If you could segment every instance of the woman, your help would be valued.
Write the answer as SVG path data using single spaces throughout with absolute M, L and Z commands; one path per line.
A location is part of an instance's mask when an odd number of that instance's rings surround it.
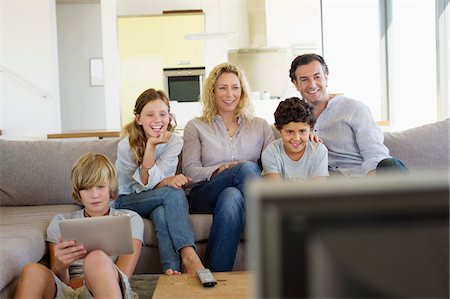
M 224 63 L 215 67 L 205 81 L 202 93 L 202 99 L 203 109 L 201 117 L 189 121 L 184 129 L 183 165 L 183 172 L 193 180 L 188 192 L 191 213 L 213 213 L 214 218 L 209 237 L 206 255 L 206 265 L 213 271 L 231 271 L 244 225 L 244 185 L 247 179 L 260 176 L 261 171 L 257 163 L 264 148 L 274 140 L 273 132 L 266 121 L 253 115 L 252 109 L 249 97 L 249 91 L 242 72 L 235 65 Z
M 148 89 L 141 94 L 136 101 L 134 111 L 135 119 L 123 128 L 123 132 L 126 137 L 119 142 L 116 165 L 119 183 L 119 197 L 115 204 L 116 208 L 128 209 L 136 211 L 143 217 L 151 219 L 155 226 L 159 250 L 164 273 L 169 274 L 179 274 L 181 270 L 180 256 L 185 273 L 194 273 L 198 270 L 204 268 L 195 250 L 195 242 L 193 232 L 193 226 L 189 215 L 186 197 L 183 188 L 191 179 L 181 174 L 175 175 L 178 159 L 183 143 L 180 137 L 172 133 L 174 127 L 171 122 L 169 101 L 164 92 L 153 89 Z

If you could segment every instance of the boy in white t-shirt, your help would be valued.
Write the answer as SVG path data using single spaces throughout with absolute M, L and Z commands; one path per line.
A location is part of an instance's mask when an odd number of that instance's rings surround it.
M 305 101 L 296 97 L 291 97 L 281 102 L 274 113 L 275 119 L 275 126 L 279 130 L 281 137 L 270 144 L 262 153 L 263 177 L 272 179 L 302 180 L 312 178 L 324 178 L 329 176 L 328 169 L 328 151 L 324 144 L 310 141 L 310 132 L 316 121 L 313 111 L 313 107 Z
M 47 229 L 47 238 L 50 254 L 50 269 L 40 263 L 30 263 L 25 266 L 20 276 L 14 298 L 81 298 L 85 299 L 96 298 L 133 298 L 133 294 L 128 280 L 133 273 L 140 255 L 143 238 L 143 220 L 137 213 L 127 210 L 116 210 L 109 206 L 110 199 L 115 198 L 117 193 L 117 184 L 116 173 L 113 165 L 105 155 L 98 153 L 87 153 L 78 160 L 72 169 L 71 178 L 74 198 L 83 205 L 83 209 L 54 216 Z M 130 214 L 134 253 L 127 255 L 111 257 L 101 250 L 95 250 L 88 253 L 85 247 L 72 241 L 65 241 L 61 239 L 58 222 L 64 219 L 68 219 L 92 217 L 102 217 L 108 215 L 115 215 L 125 213 Z

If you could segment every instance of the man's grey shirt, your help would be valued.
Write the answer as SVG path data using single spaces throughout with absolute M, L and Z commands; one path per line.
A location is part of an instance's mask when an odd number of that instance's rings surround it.
M 314 133 L 318 135 L 323 141 L 328 150 L 328 156 L 329 170 L 339 172 L 347 176 L 364 176 L 370 171 L 374 170 L 379 162 L 384 159 L 390 157 L 388 148 L 384 144 L 384 137 L 383 133 L 374 120 L 368 107 L 362 102 L 339 95 L 331 99 L 326 107 L 319 116 L 314 127 Z

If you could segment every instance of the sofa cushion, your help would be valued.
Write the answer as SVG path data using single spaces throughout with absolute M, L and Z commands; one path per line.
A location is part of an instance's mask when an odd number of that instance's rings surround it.
M 0 140 L 0 206 L 36 205 L 67 204 L 74 203 L 71 193 L 70 171 L 75 161 L 87 152 L 98 152 L 106 154 L 113 163 L 116 159 L 118 139 L 103 139 L 105 140 L 81 141 L 49 140 L 39 141 L 22 141 Z
M 56 205 L 52 206 L 34 206 L 12 207 L 0 207 L 0 225 L 1 229 L 0 234 L 0 267 L 1 271 L 0 282 L 0 290 L 2 289 L 14 279 L 18 277 L 22 269 L 27 263 L 40 261 L 45 256 L 47 249 L 45 239 L 46 230 L 49 223 L 53 216 L 59 213 L 63 213 L 73 211 L 80 208 L 76 205 Z
M 429 170 L 448 171 L 450 164 L 449 143 L 450 145 L 450 118 L 446 120 L 409 129 L 401 132 L 385 133 L 384 143 L 389 149 L 391 156 L 398 158 L 404 162 L 412 173 L 421 170 Z

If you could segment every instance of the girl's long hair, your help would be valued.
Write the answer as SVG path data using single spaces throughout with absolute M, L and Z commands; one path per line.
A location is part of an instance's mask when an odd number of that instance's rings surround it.
M 135 116 L 134 120 L 129 123 L 123 127 L 121 134 L 124 137 L 128 136 L 131 151 L 134 159 L 138 165 L 142 163 L 143 158 L 145 150 L 147 139 L 145 132 L 142 126 L 137 123 L 136 118 L 142 111 L 145 105 L 150 102 L 156 100 L 161 100 L 167 105 L 170 119 L 167 129 L 168 131 L 173 132 L 176 126 L 176 122 L 174 116 L 170 112 L 170 107 L 169 100 L 165 93 L 161 90 L 157 90 L 150 88 L 145 91 L 137 98 L 133 112 Z M 172 125 L 172 121 L 174 122 Z

